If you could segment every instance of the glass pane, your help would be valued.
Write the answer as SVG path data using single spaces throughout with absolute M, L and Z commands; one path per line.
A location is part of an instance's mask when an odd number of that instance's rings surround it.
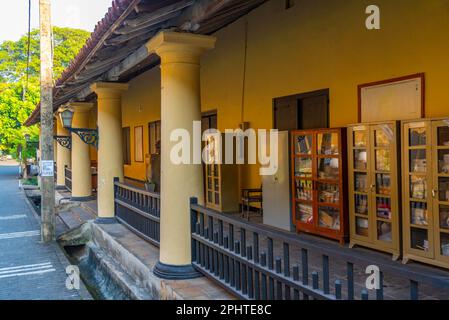
M 218 191 L 219 189 L 219 179 L 216 178 L 215 181 L 214 187 L 215 191 Z
M 218 205 L 220 204 L 220 198 L 219 193 L 215 193 L 215 204 Z
M 449 127 L 447 126 L 441 126 L 443 127 L 438 127 L 437 131 L 438 141 L 438 145 L 441 146 L 449 146 Z
M 356 194 L 354 195 L 355 199 L 355 213 L 364 215 L 368 214 L 368 196 L 366 195 L 362 195 Z
M 426 252 L 429 251 L 428 231 L 424 229 L 416 228 L 411 228 L 411 248 L 421 250 Z
M 411 177 L 410 175 L 410 197 L 416 199 L 420 199 L 425 200 L 427 197 L 427 182 L 426 177 L 416 176 L 412 175 Z
M 321 134 L 318 134 L 318 154 L 331 155 L 337 155 L 339 152 L 339 135 L 336 133 L 325 133 Z
M 424 128 L 411 128 L 409 131 L 409 139 L 410 137 L 409 144 L 411 146 L 426 146 L 427 141 L 426 140 L 426 129 Z
M 320 202 L 327 203 L 338 204 L 339 202 L 339 186 L 335 184 L 331 184 L 319 183 L 318 186 L 318 198 Z
M 428 215 L 427 204 L 422 202 L 411 202 L 410 204 L 411 220 L 411 224 L 427 226 L 428 224 Z
M 297 220 L 302 222 L 303 223 L 313 224 L 313 209 L 311 205 L 304 204 L 302 203 L 298 203 L 297 206 L 297 213 L 296 211 L 297 216 L 296 218 Z
M 422 149 L 418 150 L 411 150 L 410 153 L 410 172 L 426 172 L 427 167 L 426 160 L 426 150 Z
M 368 185 L 367 174 L 365 173 L 355 173 L 354 180 L 355 191 L 360 192 L 368 192 Z
M 380 173 L 376 174 L 376 193 L 382 195 L 390 195 L 391 191 L 391 183 L 390 174 L 378 174 Z
M 375 151 L 376 165 L 376 170 L 381 171 L 390 171 L 391 169 L 390 156 L 390 151 L 388 150 L 377 150 Z
M 298 154 L 311 154 L 312 152 L 312 136 L 310 135 L 300 135 L 295 137 L 295 153 Z
M 449 234 L 441 233 L 441 254 L 444 256 L 449 257 Z
M 449 229 L 449 206 L 442 205 L 441 204 L 439 208 L 440 216 L 440 227 L 444 229 Z
M 444 174 L 449 174 L 449 150 L 439 150 L 438 153 L 438 172 Z
M 441 178 L 440 176 L 438 184 L 438 189 L 439 201 L 448 201 L 449 203 L 449 178 Z
M 376 207 L 377 217 L 385 219 L 391 219 L 392 215 L 391 208 L 391 199 L 388 198 L 378 197 L 376 199 Z
M 366 171 L 367 169 L 367 151 L 365 150 L 355 149 L 354 152 L 354 169 L 357 170 L 362 170 Z
M 319 226 L 325 228 L 336 230 L 340 230 L 340 216 L 339 209 L 330 207 L 320 207 L 319 210 Z
M 339 178 L 339 159 L 337 158 L 323 158 L 318 160 L 318 177 L 321 179 L 325 179 L 338 180 Z
M 353 135 L 354 147 L 366 147 L 367 143 L 367 133 L 365 130 L 362 130 L 358 131 L 354 131 Z
M 209 190 L 207 194 L 208 196 L 208 201 L 209 203 L 213 203 L 214 201 L 213 197 L 213 193 L 210 191 Z
M 368 224 L 368 219 L 357 217 L 356 220 L 356 234 L 362 236 L 368 237 L 369 233 L 368 230 L 369 222 Z
M 297 198 L 302 200 L 311 201 L 313 198 L 313 182 L 310 180 L 296 180 L 296 196 Z
M 379 221 L 377 221 L 377 234 L 378 240 L 388 242 L 392 242 L 392 224 L 387 222 Z
M 376 147 L 386 147 L 390 145 L 394 138 L 394 132 L 391 126 L 392 125 L 382 125 L 380 129 L 376 129 L 374 133 L 375 135 L 375 143 Z
M 422 149 L 418 150 L 411 150 L 410 153 L 410 172 L 426 173 L 427 167 L 426 150 Z
M 306 178 L 304 177 L 311 178 L 312 176 L 312 159 L 310 158 L 296 158 L 295 161 L 295 174 L 297 177 L 301 177 Z
M 213 178 L 208 178 L 208 189 L 211 190 L 213 186 L 212 179 Z

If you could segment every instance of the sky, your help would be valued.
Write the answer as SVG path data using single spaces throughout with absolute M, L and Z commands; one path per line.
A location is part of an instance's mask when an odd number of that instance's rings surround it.
M 83 29 L 92 32 L 98 21 L 102 19 L 111 5 L 112 0 L 51 0 L 52 8 L 52 24 L 55 26 Z M 28 25 L 28 0 L 0 0 L 0 43 L 6 40 L 11 40 L 15 41 L 27 33 Z M 39 0 L 31 0 L 32 9 L 31 22 L 32 29 L 39 27 Z

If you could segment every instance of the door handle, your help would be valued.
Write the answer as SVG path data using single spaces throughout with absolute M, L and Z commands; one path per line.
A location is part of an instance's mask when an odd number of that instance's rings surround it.
M 438 190 L 433 189 L 432 192 L 432 197 L 435 198 L 436 198 L 436 197 Z

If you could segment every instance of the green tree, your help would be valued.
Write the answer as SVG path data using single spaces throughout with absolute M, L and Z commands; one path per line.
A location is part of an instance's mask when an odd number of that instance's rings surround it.
M 35 142 L 38 138 L 38 126 L 28 128 L 23 126 L 24 122 L 35 108 L 40 99 L 39 75 L 40 69 L 40 62 L 39 31 L 34 29 L 31 33 L 30 50 L 29 79 L 27 84 L 26 81 L 28 36 L 24 36 L 17 41 L 6 41 L 0 44 L 0 151 L 15 155 L 18 145 L 26 146 L 24 135 L 28 133 Z M 54 79 L 58 78 L 73 59 L 85 43 L 90 34 L 86 31 L 76 29 L 53 27 L 54 45 Z M 24 147 L 24 156 L 34 156 L 34 150 L 28 150 Z

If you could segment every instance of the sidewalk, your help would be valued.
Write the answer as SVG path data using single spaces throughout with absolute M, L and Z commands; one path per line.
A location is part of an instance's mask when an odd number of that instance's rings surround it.
M 65 284 L 67 276 L 65 270 L 70 263 L 56 243 L 44 244 L 40 242 L 40 229 L 39 222 L 23 193 L 19 188 L 17 179 L 18 167 L 13 165 L 0 162 L 0 300 L 68 300 L 91 299 L 89 294 L 82 284 L 80 292 L 67 290 Z

